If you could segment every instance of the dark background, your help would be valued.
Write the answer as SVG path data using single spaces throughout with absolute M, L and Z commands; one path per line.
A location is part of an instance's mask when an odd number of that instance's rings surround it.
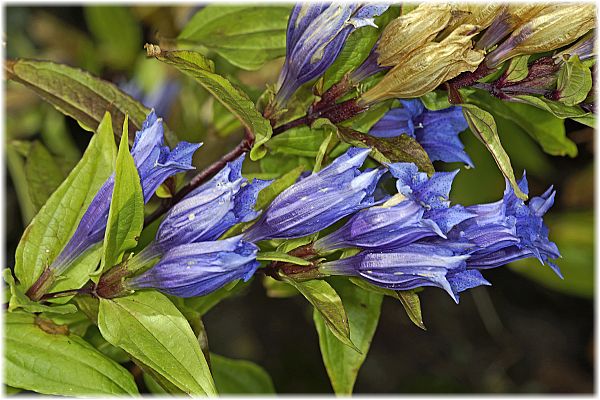
M 532 195 L 539 194 L 552 183 L 558 189 L 557 201 L 549 216 L 551 239 L 556 240 L 565 257 L 560 263 L 566 279 L 560 281 L 535 261 L 486 272 L 485 277 L 494 284 L 466 292 L 457 306 L 442 290 L 426 289 L 420 294 L 426 331 L 420 330 L 409 321 L 400 303 L 388 298 L 384 300 L 381 319 L 368 356 L 359 374 L 355 393 L 592 393 L 595 359 L 593 285 L 593 193 L 593 130 L 567 120 L 567 135 L 578 144 L 579 156 L 575 158 L 547 156 L 525 133 L 500 129 L 502 140 L 510 155 L 518 175 L 526 167 Z M 312 312 L 303 298 L 272 299 L 266 296 L 260 280 L 256 279 L 241 295 L 225 300 L 206 315 L 205 320 L 211 351 L 229 357 L 251 360 L 263 366 L 271 375 L 279 393 L 332 393 L 319 351 L 317 335 L 312 322 Z M 117 65 L 93 51 L 100 40 L 91 30 L 82 7 L 7 7 L 6 12 L 7 57 L 29 57 L 63 62 L 90 70 L 105 79 L 119 83 L 132 78 L 139 72 L 139 63 L 145 63 L 142 46 L 145 41 L 155 41 L 158 35 L 174 37 L 194 10 L 190 7 L 168 7 L 151 6 L 127 8 L 140 28 L 139 53 L 129 65 Z M 218 136 L 199 110 L 207 95 L 186 85 L 194 85 L 170 70 L 166 75 L 182 81 L 184 88 L 166 120 L 171 128 L 183 138 L 206 142 L 202 158 L 194 161 L 199 168 L 234 146 L 240 136 Z M 499 199 L 504 187 L 503 180 L 485 149 L 467 132 L 462 138 L 477 168 L 460 172 L 452 193 L 452 200 L 468 204 Z M 6 89 L 7 131 L 5 137 L 8 148 L 16 141 L 39 139 L 47 117 L 58 113 L 19 85 L 9 83 Z M 15 185 L 19 177 L 7 169 L 6 192 L 7 266 L 14 266 L 14 252 L 24 228 L 25 219 Z M 64 118 L 64 130 L 73 147 L 83 151 L 90 137 L 72 119 Z M 257 90 L 264 90 L 264 83 L 275 81 L 280 64 L 266 66 L 264 76 L 253 82 Z M 239 73 L 217 58 L 217 71 L 221 67 L 231 74 Z M 198 95 L 195 104 L 188 101 L 190 93 Z

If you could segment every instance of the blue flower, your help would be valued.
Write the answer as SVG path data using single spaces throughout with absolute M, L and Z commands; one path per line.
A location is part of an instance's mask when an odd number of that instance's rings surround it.
M 181 141 L 172 152 L 167 146 L 163 146 L 163 132 L 162 119 L 157 118 L 153 110 L 143 124 L 142 130 L 137 132 L 131 152 L 140 177 L 145 203 L 149 200 L 160 184 L 170 176 L 180 172 L 192 169 L 191 162 L 192 154 L 202 144 L 192 144 Z M 114 184 L 114 172 L 101 187 L 89 205 L 70 240 L 49 267 L 57 276 L 65 271 L 87 250 L 100 243 L 103 239 L 107 223 Z
M 370 52 L 368 56 L 361 65 L 349 74 L 349 78 L 350 82 L 354 83 L 358 83 L 367 78 L 377 73 L 383 71 L 388 70 L 392 67 L 386 66 L 379 66 L 378 59 L 379 55 L 377 51 L 378 41 L 373 47 Z
M 395 250 L 383 251 L 364 251 L 354 256 L 324 263 L 319 266 L 319 272 L 331 275 L 357 276 L 376 286 L 394 290 L 408 290 L 426 286 L 434 286 L 444 289 L 458 303 L 455 291 L 466 288 L 473 283 L 466 279 L 473 277 L 460 275 L 457 273 L 464 271 L 469 255 L 455 255 L 453 251 L 442 246 L 423 243 L 406 245 Z M 449 277 L 453 278 L 453 283 L 449 282 Z
M 295 6 L 291 14 L 288 24 L 286 43 L 286 59 L 278 81 L 278 90 L 275 100 L 275 105 L 283 107 L 292 94 L 302 85 L 322 75 L 325 71 L 335 60 L 342 48 L 349 34 L 356 29 L 365 26 L 375 26 L 373 18 L 383 13 L 390 6 L 369 4 L 365 5 L 355 4 L 342 5 L 338 4 L 303 3 Z
M 469 126 L 462 113 L 462 108 L 457 106 L 437 111 L 432 111 L 425 109 L 422 103 L 418 98 L 413 100 L 400 100 L 403 106 L 402 108 L 395 108 L 391 110 L 370 129 L 369 134 L 376 137 L 394 137 L 405 134 L 417 140 L 427 153 L 432 161 L 440 160 L 446 162 L 461 162 L 473 168 L 473 162 L 464 151 L 464 147 L 459 137 L 459 133 L 465 130 Z
M 134 289 L 153 288 L 171 295 L 182 297 L 202 296 L 220 288 L 233 281 L 240 279 L 247 281 L 254 274 L 260 263 L 255 259 L 259 248 L 251 243 L 241 240 L 241 236 L 222 240 L 185 244 L 174 247 L 167 251 L 157 264 L 142 274 L 125 281 L 126 288 Z
M 170 209 L 158 230 L 155 243 L 161 248 L 165 250 L 175 246 L 188 243 L 215 240 L 237 223 L 250 221 L 260 215 L 254 208 L 257 194 L 271 182 L 255 179 L 251 184 L 242 176 L 241 171 L 244 155 L 229 163 L 216 175 L 209 181 L 192 191 Z
M 254 242 L 266 239 L 278 239 L 302 237 L 319 231 L 331 225 L 342 218 L 359 210 L 375 204 L 373 193 L 380 177 L 386 171 L 379 169 L 363 172 L 359 170 L 370 151 L 369 149 L 352 148 L 343 155 L 337 158 L 328 166 L 317 173 L 312 174 L 288 188 L 275 198 L 259 219 L 244 235 L 245 240 Z
M 403 195 L 420 206 L 425 210 L 423 216 L 434 221 L 440 228 L 444 234 L 457 224 L 465 220 L 475 215 L 464 207 L 458 205 L 450 206 L 449 195 L 453 180 L 459 170 L 452 172 L 435 172 L 432 177 L 428 177 L 426 173 L 420 172 L 415 164 L 411 163 L 395 163 L 387 165 L 392 176 L 397 178 L 396 187 L 399 193 Z
M 353 215 L 346 224 L 334 232 L 316 241 L 312 247 L 318 252 L 324 252 L 343 248 L 356 247 L 363 249 L 391 249 L 400 247 L 414 242 L 425 237 L 436 236 L 445 237 L 441 230 L 435 222 L 429 219 L 423 218 L 424 210 L 421 206 L 412 201 L 402 201 L 394 206 L 377 206 L 362 210 Z
M 559 268 L 549 260 L 559 258 L 560 253 L 555 243 L 551 242 L 548 237 L 548 229 L 543 220 L 543 216 L 553 204 L 556 192 L 551 187 L 539 197 L 532 197 L 527 205 L 514 194 L 512 187 L 507 181 L 503 199 L 495 203 L 466 207 L 468 211 L 474 213 L 476 217 L 465 221 L 457 225 L 448 235 L 452 240 L 469 242 L 475 246 L 469 250 L 470 257 L 466 266 L 471 269 L 485 269 L 498 267 L 523 258 L 535 257 L 543 264 L 547 263 L 558 276 L 562 277 Z M 528 185 L 525 174 L 518 185 L 524 193 L 528 193 Z

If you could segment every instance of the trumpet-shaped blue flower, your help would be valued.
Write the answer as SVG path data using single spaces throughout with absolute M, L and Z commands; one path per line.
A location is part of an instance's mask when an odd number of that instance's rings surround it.
M 303 3 L 295 6 L 291 14 L 288 24 L 286 43 L 286 59 L 278 81 L 278 91 L 274 102 L 279 106 L 283 106 L 294 92 L 302 85 L 322 75 L 325 71 L 335 60 L 342 48 L 349 34 L 354 30 L 364 26 L 375 26 L 373 18 L 381 14 L 389 7 L 388 5 L 360 4 L 331 4 Z
M 331 164 L 320 171 L 302 179 L 282 192 L 270 205 L 261 216 L 259 220 L 244 234 L 244 239 L 253 242 L 266 239 L 277 239 L 302 237 L 319 231 L 331 225 L 342 218 L 359 210 L 375 204 L 373 195 L 376 185 L 384 170 L 379 169 L 363 172 L 359 170 L 370 151 L 369 149 L 352 148 L 343 155 L 335 159 Z
M 188 194 L 169 211 L 157 232 L 155 244 L 164 249 L 187 243 L 215 240 L 235 224 L 249 221 L 260 215 L 254 208 L 258 193 L 265 187 L 270 184 L 271 181 L 255 180 L 251 184 L 242 176 L 241 171 L 244 155 L 234 161 L 229 163 L 216 175 L 209 181 Z
M 503 199 L 494 203 L 467 207 L 467 210 L 477 215 L 476 217 L 465 221 L 456 226 L 449 234 L 450 238 L 457 241 L 466 241 L 474 245 L 469 251 L 470 257 L 466 265 L 471 269 L 483 269 L 494 268 L 524 258 L 535 257 L 543 264 L 547 263 L 558 276 L 562 277 L 559 268 L 549 260 L 559 258 L 560 253 L 555 243 L 551 242 L 548 237 L 548 229 L 543 220 L 543 216 L 553 204 L 556 193 L 551 186 L 542 196 L 530 198 L 528 205 L 517 197 L 507 181 Z M 528 185 L 525 175 L 518 184 L 523 192 L 528 193 Z
M 462 108 L 458 106 L 436 111 L 427 110 L 419 99 L 413 100 L 400 100 L 403 107 L 392 109 L 371 128 L 369 134 L 376 137 L 394 137 L 405 134 L 417 140 L 425 150 L 432 161 L 438 160 L 446 162 L 461 162 L 473 168 L 473 163 L 464 150 L 464 146 L 458 135 L 469 126 L 462 113 Z
M 145 202 L 149 200 L 160 184 L 166 179 L 176 173 L 192 169 L 191 162 L 193 153 L 202 144 L 192 144 L 185 142 L 180 142 L 175 149 L 171 150 L 164 144 L 162 119 L 157 118 L 153 110 L 144 122 L 141 130 L 137 132 L 131 152 L 139 174 Z M 114 173 L 105 182 L 89 205 L 72 237 L 49 267 L 58 275 L 68 269 L 76 260 L 84 252 L 102 241 L 107 223 L 111 199 L 114 186 Z
M 260 263 L 255 259 L 259 248 L 251 243 L 241 240 L 241 235 L 223 240 L 184 244 L 172 248 L 167 251 L 158 263 L 143 273 L 126 281 L 125 285 L 129 288 L 134 289 L 153 288 L 165 293 L 181 297 L 202 296 L 220 288 L 233 281 L 240 279 L 247 281 L 254 274 Z
M 424 218 L 433 220 L 440 228 L 444 234 L 457 224 L 465 220 L 474 216 L 474 214 L 463 207 L 459 205 L 450 206 L 449 194 L 453 180 L 456 175 L 459 171 L 449 172 L 435 172 L 432 177 L 428 177 L 426 173 L 420 172 L 415 164 L 411 163 L 394 163 L 388 165 L 390 173 L 397 179 L 396 186 L 398 192 L 422 207 L 424 210 Z
M 438 225 L 432 220 L 423 217 L 424 209 L 414 201 L 404 201 L 392 206 L 377 206 L 362 210 L 352 216 L 346 224 L 336 231 L 314 242 L 313 248 L 319 252 L 351 247 L 357 247 L 365 249 L 393 249 L 409 244 L 423 238 L 433 236 L 445 237 Z
M 393 250 L 385 251 L 364 251 L 354 256 L 324 263 L 319 266 L 319 273 L 334 275 L 357 276 L 376 286 L 394 290 L 407 290 L 425 286 L 435 286 L 444 289 L 458 303 L 457 292 L 477 285 L 472 274 L 463 274 L 469 255 L 455 255 L 453 251 L 437 244 L 416 243 Z M 484 284 L 482 277 L 479 284 Z

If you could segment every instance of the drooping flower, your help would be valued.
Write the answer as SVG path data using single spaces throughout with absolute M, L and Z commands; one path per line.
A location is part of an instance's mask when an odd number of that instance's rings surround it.
M 258 193 L 271 182 L 256 179 L 251 183 L 241 175 L 241 171 L 244 154 L 234 161 L 229 163 L 216 175 L 209 181 L 192 191 L 170 209 L 157 232 L 155 244 L 164 249 L 187 243 L 215 240 L 237 223 L 250 221 L 260 215 L 254 208 Z
M 549 260 L 559 258 L 560 254 L 556 244 L 550 241 L 548 237 L 548 229 L 543 220 L 543 216 L 553 204 L 556 192 L 551 187 L 539 197 L 534 197 L 526 204 L 514 194 L 512 187 L 507 183 L 503 199 L 494 203 L 465 207 L 470 212 L 476 214 L 474 218 L 466 220 L 452 229 L 448 235 L 451 240 L 467 242 L 474 245 L 468 252 L 470 256 L 466 266 L 470 269 L 485 269 L 498 267 L 523 258 L 535 257 L 543 264 L 547 263 L 558 276 L 562 276 L 558 267 Z M 523 176 L 519 186 L 523 192 L 528 193 L 527 177 Z
M 303 3 L 295 6 L 291 14 L 288 24 L 286 43 L 286 59 L 278 81 L 275 101 L 276 107 L 283 107 L 292 94 L 302 85 L 322 75 L 325 71 L 335 60 L 342 48 L 349 34 L 356 29 L 365 26 L 375 26 L 373 18 L 381 14 L 389 7 L 388 5 L 360 4 L 333 4 Z
M 439 160 L 446 162 L 461 162 L 473 168 L 473 162 L 464 151 L 464 147 L 458 134 L 468 128 L 468 124 L 465 119 L 461 107 L 457 106 L 437 111 L 426 110 L 420 99 L 413 100 L 400 100 L 403 108 L 395 108 L 391 110 L 370 129 L 369 134 L 378 137 L 393 137 L 405 134 L 416 139 L 424 149 L 432 161 Z
M 452 172 L 436 172 L 429 178 L 425 172 L 419 172 L 417 166 L 412 163 L 393 163 L 387 165 L 392 176 L 396 178 L 396 187 L 398 192 L 417 204 L 424 209 L 424 218 L 433 220 L 440 228 L 445 235 L 448 231 L 461 222 L 473 217 L 474 214 L 461 205 L 456 205 L 450 206 L 450 202 L 449 195 L 453 181 L 459 170 Z
M 575 41 L 595 27 L 595 6 L 591 4 L 583 4 L 571 5 L 557 4 L 545 8 L 533 18 L 518 28 L 502 43 L 494 50 L 486 56 L 485 61 L 487 67 L 492 68 L 513 57 L 520 55 L 541 53 L 557 49 Z
M 180 142 L 175 149 L 171 150 L 164 143 L 162 120 L 152 111 L 148 116 L 140 131 L 136 132 L 135 140 L 131 152 L 139 174 L 145 202 L 149 200 L 160 184 L 169 177 L 177 173 L 192 169 L 191 163 L 193 153 L 202 145 Z M 88 207 L 70 240 L 49 267 L 57 276 L 65 271 L 85 252 L 102 241 L 106 227 L 114 184 L 114 174 L 112 174 L 102 186 Z
M 165 293 L 180 297 L 202 296 L 220 288 L 233 281 L 240 279 L 247 281 L 254 274 L 260 263 L 255 259 L 259 248 L 255 245 L 242 240 L 240 235 L 228 239 L 178 245 L 168 250 L 160 260 L 150 269 L 135 277 L 125 280 L 125 287 L 129 289 L 136 289 L 153 288 Z
M 253 242 L 268 239 L 294 238 L 308 235 L 319 231 L 329 226 L 344 217 L 374 204 L 373 192 L 380 177 L 386 171 L 379 169 L 363 172 L 359 170 L 370 151 L 369 149 L 352 148 L 343 155 L 337 158 L 327 167 L 302 179 L 282 192 L 269 206 L 263 213 L 258 221 L 244 233 L 244 239 Z
M 405 246 L 394 250 L 384 251 L 364 251 L 354 256 L 324 263 L 319 266 L 319 270 L 322 274 L 352 276 L 357 276 L 377 286 L 394 290 L 407 290 L 427 286 L 435 286 L 444 289 L 458 303 L 458 299 L 448 278 L 453 275 L 455 288 L 459 288 L 462 281 L 458 272 L 465 271 L 466 261 L 469 257 L 468 255 L 455 255 L 454 252 L 439 245 L 421 243 Z
M 424 209 L 414 201 L 401 201 L 400 203 L 390 206 L 375 206 L 360 211 L 353 215 L 346 224 L 334 232 L 318 240 L 313 244 L 313 248 L 319 253 L 343 248 L 356 247 L 363 249 L 388 249 L 401 247 L 414 242 L 425 237 L 434 236 L 445 237 L 438 225 L 432 220 L 423 217 Z
M 411 53 L 406 57 L 393 56 L 393 62 L 383 64 L 382 59 L 386 54 L 382 49 L 380 45 L 378 50 L 380 54 L 380 64 L 394 67 L 376 84 L 359 98 L 359 105 L 367 105 L 393 98 L 415 98 L 433 90 L 442 83 L 451 79 L 466 71 L 472 72 L 477 68 L 484 58 L 483 51 L 474 49 L 472 39 L 479 31 L 479 27 L 472 25 L 462 25 L 440 42 L 427 42 Z

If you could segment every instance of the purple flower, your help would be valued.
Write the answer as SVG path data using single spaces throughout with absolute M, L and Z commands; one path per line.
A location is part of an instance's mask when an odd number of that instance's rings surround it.
M 468 124 L 463 116 L 461 107 L 456 106 L 437 111 L 426 110 L 419 99 L 412 100 L 400 100 L 403 107 L 390 110 L 387 114 L 372 127 L 368 134 L 377 137 L 393 137 L 405 134 L 417 140 L 427 153 L 432 161 L 438 160 L 446 162 L 461 162 L 473 168 L 473 162 L 464 151 L 464 147 L 458 134 L 468 128 Z
M 367 78 L 379 72 L 387 70 L 392 67 L 386 66 L 379 66 L 378 59 L 379 55 L 377 51 L 377 46 L 379 42 L 377 42 L 373 47 L 370 52 L 368 56 L 358 68 L 351 72 L 349 76 L 349 80 L 354 83 L 358 83 Z
M 142 130 L 137 132 L 131 152 L 140 177 L 145 203 L 149 200 L 160 184 L 170 176 L 180 172 L 192 169 L 191 163 L 192 155 L 201 144 L 192 144 L 185 142 L 180 142 L 172 152 L 167 146 L 163 146 L 163 131 L 162 120 L 152 111 L 143 124 Z M 72 237 L 49 267 L 57 276 L 67 270 L 77 259 L 83 253 L 103 240 L 107 222 L 114 184 L 114 172 L 101 187 L 88 207 Z
M 412 201 L 403 201 L 391 207 L 377 206 L 362 210 L 352 216 L 346 224 L 336 231 L 316 241 L 312 247 L 319 252 L 324 252 L 343 248 L 356 247 L 364 249 L 394 249 L 414 242 L 425 237 L 436 236 L 445 237 L 441 230 L 435 222 L 429 219 L 423 218 L 424 210 L 421 206 Z
M 256 259 L 258 247 L 251 243 L 241 240 L 241 235 L 230 239 L 184 244 L 174 247 L 167 251 L 157 264 L 140 275 L 126 280 L 125 285 L 131 289 L 153 288 L 171 295 L 182 297 L 202 296 L 222 287 L 228 283 L 240 279 L 247 281 L 252 276 L 260 264 Z
M 164 250 L 187 243 L 215 240 L 237 223 L 250 221 L 260 214 L 254 210 L 257 195 L 262 189 L 269 185 L 271 181 L 255 180 L 251 183 L 242 177 L 241 171 L 244 155 L 229 163 L 216 175 L 209 181 L 192 191 L 170 209 L 157 232 L 155 244 Z
M 549 260 L 559 258 L 560 253 L 555 243 L 551 242 L 548 237 L 548 228 L 544 223 L 542 217 L 553 204 L 556 192 L 551 187 L 539 197 L 532 197 L 527 205 L 521 199 L 517 198 L 511 186 L 507 183 L 503 199 L 495 203 L 466 207 L 467 211 L 477 214 L 475 218 L 469 219 L 457 225 L 448 235 L 451 240 L 468 242 L 475 246 L 467 251 L 471 256 L 466 264 L 469 269 L 485 269 L 498 267 L 519 259 L 535 257 L 543 264 L 548 263 L 557 275 L 562 277 L 559 268 Z M 524 193 L 528 193 L 528 185 L 525 174 L 518 185 Z
M 375 203 L 373 195 L 376 185 L 384 170 L 379 169 L 363 172 L 359 170 L 370 151 L 369 149 L 352 148 L 343 155 L 334 160 L 331 164 L 317 173 L 311 174 L 285 190 L 272 202 L 259 219 L 244 235 L 245 240 L 254 242 L 267 239 L 278 239 L 302 237 L 319 231 L 331 225 L 342 218 Z
M 278 90 L 275 100 L 275 104 L 280 107 L 284 106 L 291 95 L 302 85 L 322 75 L 325 71 L 335 60 L 342 48 L 349 34 L 356 29 L 365 26 L 375 26 L 372 18 L 379 15 L 386 11 L 389 5 L 333 4 L 303 3 L 295 6 L 291 14 L 288 24 L 286 43 L 286 59 L 278 81 Z
M 357 276 L 377 286 L 394 290 L 407 290 L 425 286 L 435 286 L 444 289 L 458 303 L 455 290 L 471 287 L 472 283 L 465 278 L 473 279 L 472 275 L 462 276 L 458 273 L 465 270 L 467 255 L 455 255 L 453 251 L 436 244 L 413 244 L 393 250 L 385 251 L 365 251 L 351 257 L 323 263 L 319 268 L 319 272 L 332 275 Z M 452 276 L 453 284 L 448 280 Z
M 414 202 L 424 209 L 423 217 L 432 220 L 440 227 L 441 231 L 445 234 L 457 224 L 469 218 L 473 218 L 473 213 L 459 205 L 450 206 L 449 194 L 453 180 L 459 170 L 452 172 L 435 172 L 432 177 L 428 177 L 426 173 L 420 172 L 415 164 L 411 163 L 394 163 L 387 165 L 391 174 L 397 179 L 396 186 L 398 192 Z

